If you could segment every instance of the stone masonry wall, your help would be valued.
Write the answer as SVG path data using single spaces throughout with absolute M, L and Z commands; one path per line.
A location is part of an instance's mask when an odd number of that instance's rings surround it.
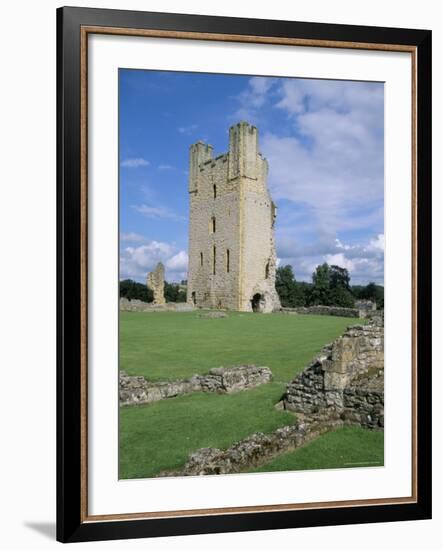
M 132 405 L 149 403 L 169 398 L 196 392 L 232 393 L 246 389 L 250 389 L 262 384 L 270 382 L 272 378 L 272 371 L 267 367 L 258 367 L 254 365 L 241 365 L 229 368 L 221 367 L 211 369 L 207 375 L 195 375 L 188 379 L 162 382 L 150 382 L 142 376 L 128 376 L 125 371 L 120 371 L 119 378 L 119 395 L 120 405 Z
M 384 330 L 382 317 L 376 317 L 366 326 L 358 325 L 349 327 L 343 335 L 322 350 L 321 354 L 301 373 L 289 383 L 282 404 L 286 410 L 305 415 L 314 415 L 328 414 L 332 410 L 338 412 L 343 419 L 352 420 L 371 428 L 382 427 L 384 423 Z
M 190 157 L 189 189 L 190 203 L 188 289 L 188 302 L 204 308 L 219 308 L 246 311 L 252 311 L 251 299 L 258 294 L 257 307 L 265 313 L 280 308 L 279 298 L 275 290 L 275 271 L 276 261 L 274 237 L 275 206 L 269 194 L 266 183 L 268 168 L 267 162 L 258 151 L 258 130 L 244 121 L 230 128 L 229 152 L 213 158 L 212 146 L 199 142 L 191 146 Z

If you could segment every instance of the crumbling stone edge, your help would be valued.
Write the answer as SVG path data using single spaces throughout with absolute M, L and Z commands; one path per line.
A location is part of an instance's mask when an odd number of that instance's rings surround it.
M 343 426 L 357 424 L 349 420 L 344 420 L 334 412 L 327 416 L 305 418 L 297 420 L 293 425 L 285 426 L 267 434 L 260 432 L 255 433 L 236 443 L 224 450 L 216 448 L 202 448 L 190 454 L 183 468 L 179 470 L 162 472 L 156 477 L 216 475 L 239 473 L 249 471 L 267 463 L 274 458 L 303 446 L 322 435 Z
M 152 382 L 141 376 L 130 376 L 124 371 L 119 372 L 119 396 L 120 406 L 124 406 L 150 403 L 161 400 L 197 392 L 230 393 L 253 388 L 272 381 L 272 372 L 268 367 L 252 365 L 241 365 L 230 367 L 220 367 L 211 369 L 208 374 L 202 375 L 195 374 L 191 378 L 160 382 Z

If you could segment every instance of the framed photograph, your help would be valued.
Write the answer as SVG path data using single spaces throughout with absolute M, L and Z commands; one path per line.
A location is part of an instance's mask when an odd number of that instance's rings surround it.
M 431 31 L 80 8 L 61 8 L 57 11 L 58 133 L 58 454 L 57 539 L 67 542 L 422 519 L 431 518 Z

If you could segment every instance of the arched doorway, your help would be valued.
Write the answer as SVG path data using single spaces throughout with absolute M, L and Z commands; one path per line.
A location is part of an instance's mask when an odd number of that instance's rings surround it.
M 252 311 L 255 312 L 261 312 L 262 310 L 262 302 L 263 296 L 259 293 L 257 293 L 252 297 L 251 302 Z

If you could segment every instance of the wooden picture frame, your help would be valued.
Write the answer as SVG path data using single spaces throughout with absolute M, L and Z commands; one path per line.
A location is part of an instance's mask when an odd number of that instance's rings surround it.
M 57 391 L 57 540 L 67 542 L 255 530 L 423 519 L 431 518 L 431 31 L 325 24 L 82 8 L 58 8 L 57 13 L 57 179 L 58 200 L 57 250 L 58 300 Z M 125 513 L 109 516 L 91 516 L 88 512 L 88 374 L 87 368 L 88 336 L 87 312 L 88 300 L 88 266 L 87 257 L 88 205 L 87 81 L 88 37 L 91 33 L 136 36 L 317 47 L 406 52 L 410 53 L 412 68 L 412 267 L 412 442 L 412 494 L 408 497 L 381 499 L 277 505 L 132 514 Z

